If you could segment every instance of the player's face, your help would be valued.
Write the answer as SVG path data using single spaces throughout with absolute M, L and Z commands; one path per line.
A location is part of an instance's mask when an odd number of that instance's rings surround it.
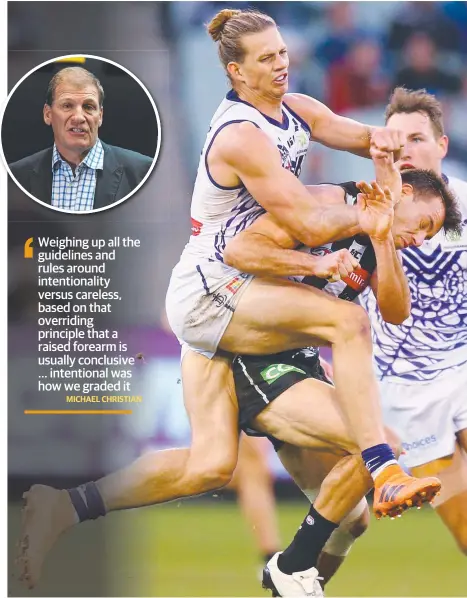
M 98 130 L 102 123 L 103 111 L 99 104 L 99 95 L 96 86 L 92 84 L 78 84 L 66 79 L 57 85 L 52 106 L 44 105 L 44 119 L 45 123 L 52 126 L 55 142 L 59 151 L 64 153 L 65 159 L 67 153 L 83 154 L 93 147 L 97 140 Z
M 437 137 L 432 124 L 427 114 L 420 112 L 393 114 L 387 122 L 388 127 L 403 131 L 407 137 L 407 142 L 403 154 L 397 163 L 398 169 L 403 170 L 413 168 L 434 170 L 436 173 L 441 174 L 441 162 L 447 153 L 448 141 L 446 136 Z
M 419 197 L 415 200 L 413 195 L 413 191 L 411 185 L 403 185 L 403 191 L 401 201 L 395 206 L 392 232 L 396 249 L 403 249 L 409 246 L 414 246 L 419 247 L 424 241 L 433 237 L 441 228 L 444 222 L 445 210 L 441 198 L 437 197 Z
M 243 36 L 242 41 L 245 51 L 245 56 L 242 63 L 229 63 L 229 71 L 234 79 L 259 95 L 268 97 L 281 98 L 288 90 L 288 73 L 289 59 L 286 46 L 279 32 L 276 27 L 270 27 L 262 32 Z

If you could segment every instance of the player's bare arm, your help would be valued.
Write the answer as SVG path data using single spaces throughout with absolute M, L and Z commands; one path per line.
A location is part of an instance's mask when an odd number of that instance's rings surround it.
M 335 113 L 322 103 L 312 97 L 301 94 L 286 94 L 284 100 L 311 128 L 313 139 L 326 146 L 334 149 L 347 151 L 365 157 L 370 157 L 370 149 L 372 145 L 380 150 L 387 152 L 399 152 L 405 143 L 405 135 L 400 131 L 383 127 L 373 127 L 339 115 Z
M 348 250 L 344 249 L 322 257 L 296 251 L 299 242 L 290 235 L 287 230 L 280 226 L 270 214 L 263 214 L 248 229 L 239 234 L 228 242 L 224 251 L 224 262 L 244 272 L 265 277 L 281 277 L 297 275 L 310 276 L 316 276 L 322 278 L 330 278 L 337 275 L 344 277 L 351 273 L 358 265 L 357 261 Z
M 363 232 L 369 236 L 375 252 L 377 268 L 371 279 L 371 286 L 376 297 L 383 319 L 390 323 L 400 325 L 410 314 L 410 291 L 408 283 L 396 250 L 391 230 L 394 217 L 394 195 L 388 187 L 382 189 L 375 181 L 370 185 L 362 181 L 358 186 L 362 192 L 358 196 L 357 202 L 360 222 Z
M 209 171 L 218 184 L 231 187 L 243 183 L 259 204 L 278 220 L 298 241 L 309 246 L 316 246 L 329 241 L 329 237 L 334 238 L 341 231 L 347 236 L 348 230 L 358 225 L 355 212 L 352 207 L 344 204 L 334 211 L 310 201 L 310 194 L 302 183 L 289 171 L 282 166 L 278 150 L 265 133 L 249 122 L 243 122 L 225 127 L 216 138 L 208 156 Z M 249 148 L 248 154 L 244 148 Z

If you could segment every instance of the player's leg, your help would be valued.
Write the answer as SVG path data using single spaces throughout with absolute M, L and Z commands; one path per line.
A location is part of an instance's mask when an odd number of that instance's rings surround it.
M 71 491 L 59 490 L 45 486 L 34 486 L 26 493 L 21 536 L 19 544 L 19 567 L 23 577 L 31 588 L 39 580 L 44 559 L 50 549 L 61 534 L 76 523 L 103 515 L 108 511 L 146 506 L 206 492 L 226 485 L 230 480 L 236 465 L 238 444 L 238 411 L 236 399 L 233 389 L 230 359 L 217 356 L 211 360 L 196 353 L 188 352 L 182 361 L 182 374 L 184 385 L 184 399 L 192 430 L 192 448 L 148 452 L 127 467 L 101 479 L 97 483 L 91 482 Z
M 332 533 L 319 554 L 316 566 L 322 579 L 321 584 L 324 587 L 342 565 L 357 538 L 365 532 L 369 524 L 369 513 L 367 501 L 363 498 L 342 520 L 339 525 Z M 319 493 L 322 482 L 341 458 L 331 453 L 318 452 L 310 449 L 305 449 L 285 444 L 278 449 L 278 456 L 286 469 L 311 503 L 314 503 Z
M 467 453 L 460 445 L 463 441 L 463 446 L 467 448 L 467 430 L 463 430 L 459 435 L 459 441 L 456 445 L 454 455 L 437 460 L 424 465 L 412 468 L 412 473 L 417 476 L 424 475 L 427 471 L 436 473 L 442 484 L 442 491 L 436 498 L 433 504 L 434 509 L 453 536 L 461 552 L 467 555 Z
M 365 533 L 369 525 L 370 517 L 370 513 L 366 499 L 362 499 L 358 504 L 341 522 L 338 527 L 331 535 L 324 547 L 319 557 L 317 564 L 317 568 L 322 579 L 321 584 L 323 588 L 337 572 L 343 564 L 353 545 L 356 540 Z
M 362 307 L 338 299 L 308 286 L 285 280 L 274 281 L 256 278 L 250 284 L 241 297 L 234 314 L 220 342 L 222 348 L 232 353 L 267 354 L 275 353 L 298 347 L 332 345 L 333 351 L 334 380 L 340 402 L 356 438 L 357 444 L 363 449 L 376 445 L 384 440 L 381 410 L 378 400 L 378 390 L 372 367 L 372 347 L 368 317 Z M 361 420 L 355 413 L 361 414 Z
M 312 503 L 309 511 L 293 540 L 283 553 L 275 555 L 264 570 L 263 585 L 277 595 L 298 596 L 308 595 L 313 590 L 320 596 L 319 578 L 325 584 L 341 565 L 356 538 L 364 532 L 368 524 L 368 508 L 364 497 L 372 485 L 371 478 L 360 457 L 353 455 L 339 459 L 334 455 L 319 455 L 319 453 L 286 444 L 279 449 L 279 455 L 284 465 Z M 320 478 L 323 479 L 319 492 L 315 491 Z M 394 445 L 394 451 L 398 455 L 398 447 Z
M 210 360 L 194 351 L 187 351 L 181 364 L 184 401 L 192 433 L 192 442 L 189 450 L 154 451 L 143 455 L 128 467 L 97 481 L 97 487 L 103 499 L 107 511 L 125 509 L 155 504 L 188 496 L 192 496 L 217 489 L 229 483 L 237 462 L 238 438 L 237 426 L 238 408 L 232 381 L 231 358 L 218 356 Z
M 287 281 L 275 281 L 254 279 L 242 295 L 231 320 L 220 342 L 220 346 L 227 351 L 237 354 L 247 349 L 250 354 L 272 353 L 303 346 L 330 344 L 333 349 L 334 378 L 338 400 L 349 428 L 356 440 L 366 464 L 374 479 L 377 487 L 374 508 L 377 513 L 383 513 L 391 509 L 393 501 L 402 491 L 409 501 L 420 490 L 426 493 L 422 500 L 429 499 L 439 490 L 438 480 L 432 479 L 424 481 L 426 488 L 422 489 L 402 471 L 385 440 L 379 396 L 379 391 L 372 367 L 372 346 L 369 321 L 366 312 L 359 306 L 335 298 L 315 289 Z M 410 485 L 413 490 L 406 492 Z
M 252 438 L 242 435 L 239 446 L 238 462 L 230 487 L 237 492 L 239 503 L 245 518 L 253 532 L 262 560 L 266 563 L 280 548 L 280 541 L 272 476 L 264 449 L 270 444 L 263 438 Z
M 345 422 L 335 396 L 336 392 L 333 386 L 312 378 L 306 378 L 286 389 L 250 421 L 251 428 L 266 435 L 272 436 L 278 440 L 295 446 L 324 451 L 333 451 L 343 457 L 350 453 L 359 455 L 358 447 Z M 240 358 L 247 368 L 248 364 L 244 358 Z M 368 480 L 371 481 L 371 477 L 368 473 Z
M 349 432 L 339 410 L 333 386 L 318 379 L 322 374 L 316 350 L 283 353 L 275 356 L 259 357 L 238 356 L 234 361 L 233 368 L 239 405 L 239 420 L 243 429 L 256 431 L 274 437 L 276 443 L 281 441 L 293 445 L 321 450 L 338 452 L 342 456 L 349 452 L 357 451 L 356 455 L 343 457 L 326 476 L 317 500 L 312 506 L 290 546 L 281 554 L 274 555 L 264 572 L 264 585 L 282 595 L 291 595 L 308 590 L 318 592 L 316 564 L 321 551 L 338 525 L 350 511 L 354 509 L 373 485 L 371 476 L 358 453 L 355 442 L 349 438 Z M 299 580 L 295 579 L 296 574 L 301 576 Z
M 364 506 L 364 496 L 372 486 L 372 480 L 361 458 L 355 454 L 340 459 L 323 481 L 319 494 L 288 547 L 281 553 L 277 553 L 268 563 L 263 574 L 263 586 L 271 590 L 273 595 L 286 596 L 322 595 L 317 566 L 320 555 L 346 516 L 353 510 L 353 515 Z M 288 456 L 283 456 L 286 464 Z

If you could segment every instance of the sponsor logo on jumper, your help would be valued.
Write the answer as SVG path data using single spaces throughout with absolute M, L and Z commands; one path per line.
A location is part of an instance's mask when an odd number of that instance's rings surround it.
M 271 384 L 279 378 L 284 375 L 292 371 L 294 371 L 306 375 L 306 372 L 296 367 L 290 365 L 284 364 L 273 364 L 261 371 L 261 378 L 269 384 Z
M 360 260 L 362 256 L 363 256 L 364 248 L 360 249 L 355 247 L 351 247 L 350 249 L 350 253 L 359 260 Z
M 225 288 L 233 294 L 235 294 L 242 285 L 243 283 L 240 276 L 238 276 L 233 279 Z
M 424 448 L 429 445 L 431 445 L 437 442 L 437 437 L 433 433 L 431 436 L 419 439 L 411 443 L 402 442 L 402 446 L 405 451 L 413 450 L 419 448 Z
M 342 279 L 345 283 L 356 291 L 360 292 L 364 290 L 368 284 L 370 280 L 370 273 L 360 267 L 359 267 L 349 274 L 349 276 Z
M 203 223 L 202 223 L 198 221 L 193 218 L 191 218 L 191 234 L 194 236 L 198 236 L 201 232 L 202 226 L 203 228 Z

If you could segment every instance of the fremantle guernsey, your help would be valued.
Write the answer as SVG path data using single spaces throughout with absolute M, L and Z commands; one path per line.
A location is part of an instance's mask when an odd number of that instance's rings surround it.
M 191 205 L 191 237 L 182 254 L 181 261 L 191 262 L 200 258 L 223 262 L 223 252 L 228 240 L 251 225 L 265 211 L 242 184 L 236 187 L 224 187 L 215 182 L 209 171 L 208 162 L 209 151 L 218 133 L 227 126 L 236 123 L 247 121 L 251 122 L 269 136 L 280 152 L 283 167 L 291 171 L 298 177 L 310 142 L 311 131 L 306 123 L 283 102 L 281 123 L 263 114 L 251 105 L 239 99 L 237 95 L 232 89 L 220 105 L 212 119 L 206 141 L 201 155 Z M 245 153 L 250 150 L 246 146 Z
M 373 333 L 375 365 L 380 378 L 393 382 L 408 383 L 426 382 L 433 380 L 457 367 L 467 363 L 467 183 L 452 177 L 448 184 L 457 196 L 463 217 L 461 238 L 456 240 L 448 239 L 442 229 L 436 236 L 419 247 L 409 247 L 402 251 L 403 263 L 410 287 L 412 303 L 411 316 L 400 326 L 391 325 L 383 321 L 372 294 L 364 295 L 362 302 L 369 312 Z

